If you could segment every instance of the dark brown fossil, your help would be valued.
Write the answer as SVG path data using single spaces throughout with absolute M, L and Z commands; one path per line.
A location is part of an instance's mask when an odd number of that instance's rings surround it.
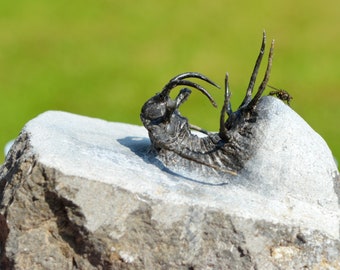
M 245 97 L 239 107 L 236 111 L 232 111 L 230 100 L 231 94 L 228 81 L 228 74 L 226 74 L 225 81 L 225 90 L 224 101 L 220 115 L 220 127 L 218 133 L 213 133 L 207 132 L 189 124 L 188 119 L 182 116 L 179 111 L 180 105 L 186 101 L 192 92 L 188 87 L 198 90 L 206 96 L 216 108 L 216 103 L 208 92 L 202 86 L 186 79 L 191 78 L 197 78 L 217 87 L 217 85 L 205 76 L 199 73 L 193 72 L 184 73 L 177 76 L 170 80 L 164 87 L 161 92 L 152 97 L 143 105 L 140 117 L 145 127 L 148 131 L 154 153 L 167 166 L 182 166 L 186 167 L 190 170 L 200 168 L 204 169 L 209 168 L 221 173 L 226 173 L 235 175 L 243 168 L 245 163 L 252 155 L 256 148 L 256 143 L 251 139 L 254 137 L 253 128 L 257 119 L 256 107 L 269 79 L 272 63 L 274 47 L 274 41 L 272 41 L 268 58 L 268 62 L 264 78 L 253 98 L 252 95 L 256 79 L 265 50 L 266 36 L 264 32 L 260 51 L 253 71 L 250 80 Z M 173 100 L 170 96 L 170 93 L 176 86 L 185 86 Z M 198 136 L 192 133 L 192 129 L 196 129 L 206 134 L 203 136 Z M 229 119 L 225 120 L 227 114 Z

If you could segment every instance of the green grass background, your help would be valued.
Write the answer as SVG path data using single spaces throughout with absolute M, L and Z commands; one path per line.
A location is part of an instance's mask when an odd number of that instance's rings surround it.
M 270 84 L 287 90 L 293 97 L 292 108 L 306 120 L 326 141 L 336 157 L 340 161 L 340 130 L 339 126 L 340 112 L 340 2 L 336 0 L 315 1 L 297 0 L 275 1 L 263 0 L 255 1 L 191 0 L 151 1 L 77 0 L 71 1 L 16 0 L 0 2 L 0 144 L 1 150 L 6 142 L 16 137 L 26 122 L 47 110 L 60 110 L 108 120 L 140 124 L 139 115 L 142 104 L 159 90 L 173 76 L 186 71 L 195 71 L 203 73 L 223 86 L 225 71 L 229 72 L 234 109 L 241 102 L 260 46 L 263 28 L 267 31 L 268 44 L 273 37 L 276 41 L 275 55 Z M 193 123 L 210 130 L 216 130 L 219 122 L 219 110 L 214 109 L 203 95 L 194 93 L 180 111 Z M 207 86 L 220 105 L 224 93 Z M 264 69 L 263 65 L 260 76 L 262 80 Z

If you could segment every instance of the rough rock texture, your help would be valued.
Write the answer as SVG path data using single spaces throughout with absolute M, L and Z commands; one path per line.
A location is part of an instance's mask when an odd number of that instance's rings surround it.
M 143 127 L 107 122 L 62 112 L 47 112 L 30 121 L 24 128 L 9 153 L 5 163 L 0 169 L 0 269 L 340 269 L 339 212 L 339 174 L 327 145 L 298 115 L 280 101 L 273 98 L 263 98 L 257 110 L 264 116 L 257 123 L 265 139 L 255 157 L 248 161 L 245 169 L 238 176 L 238 181 L 221 182 L 217 179 L 205 179 L 194 173 L 170 170 L 148 155 L 149 140 Z

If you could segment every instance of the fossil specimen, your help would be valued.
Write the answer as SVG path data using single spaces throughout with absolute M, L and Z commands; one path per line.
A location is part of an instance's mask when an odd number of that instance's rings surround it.
M 205 76 L 199 73 L 191 72 L 181 74 L 171 79 L 164 87 L 161 92 L 152 97 L 143 105 L 140 116 L 143 123 L 149 134 L 153 150 L 157 156 L 165 165 L 174 166 L 184 166 L 190 169 L 196 168 L 211 169 L 220 173 L 226 173 L 235 175 L 243 168 L 245 163 L 252 155 L 257 147 L 257 143 L 252 140 L 254 136 L 253 132 L 257 117 L 256 107 L 269 79 L 273 57 L 274 41 L 272 41 L 269 53 L 266 71 L 263 79 L 256 93 L 252 95 L 256 79 L 265 50 L 266 40 L 266 36 L 264 32 L 260 52 L 257 58 L 244 99 L 239 107 L 236 111 L 232 111 L 230 99 L 231 95 L 229 88 L 228 77 L 228 72 L 225 78 L 225 88 L 224 101 L 220 115 L 220 123 L 219 132 L 213 133 L 207 132 L 190 124 L 187 119 L 180 114 L 179 107 L 187 100 L 191 93 L 191 91 L 188 87 L 199 91 L 205 95 L 216 108 L 216 103 L 207 90 L 198 84 L 187 79 L 197 78 L 217 87 L 217 85 Z M 169 94 L 176 86 L 185 86 L 179 92 L 176 98 L 172 99 Z M 207 134 L 204 136 L 198 136 L 192 133 L 192 128 Z M 226 114 L 228 117 L 226 121 Z

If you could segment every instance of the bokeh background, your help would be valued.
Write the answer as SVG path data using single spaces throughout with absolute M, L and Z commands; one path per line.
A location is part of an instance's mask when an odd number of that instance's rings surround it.
M 182 72 L 195 71 L 203 73 L 222 86 L 225 72 L 229 72 L 234 108 L 239 105 L 243 97 L 259 50 L 263 29 L 267 31 L 268 43 L 274 38 L 276 42 L 275 56 L 270 84 L 288 91 L 293 97 L 292 108 L 306 120 L 327 142 L 336 158 L 340 161 L 340 103 L 340 2 L 336 0 L 313 1 L 301 0 L 274 1 L 270 0 L 248 1 L 222 1 L 184 0 L 158 1 L 77 0 L 69 1 L 18 0 L 0 2 L 0 146 L 2 150 L 6 142 L 16 137 L 26 122 L 47 110 L 61 110 L 106 120 L 140 124 L 139 115 L 142 104 L 163 87 L 170 78 Z M 214 109 L 203 95 L 194 92 L 181 111 L 192 123 L 210 130 L 216 130 L 219 122 L 219 110 Z M 223 98 L 223 92 L 205 85 L 220 105 Z M 262 80 L 265 66 L 264 64 L 259 75 Z M 1 150 L 0 163 L 4 159 Z

